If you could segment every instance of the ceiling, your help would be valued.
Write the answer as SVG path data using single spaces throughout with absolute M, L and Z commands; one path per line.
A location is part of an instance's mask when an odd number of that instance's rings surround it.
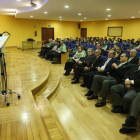
M 0 0 L 0 15 L 15 15 L 16 18 L 36 19 L 55 20 L 60 20 L 60 16 L 62 17 L 62 21 L 76 21 L 80 22 L 80 20 L 87 21 L 93 21 L 104 20 L 109 19 L 107 20 L 125 19 L 129 19 L 133 16 L 136 18 L 140 18 L 140 0 L 89 0 L 33 0 L 33 2 L 38 4 L 40 6 L 34 7 L 36 8 L 30 7 L 30 0 L 22 0 L 18 2 L 19 1 L 13 0 Z M 66 9 L 64 6 L 66 5 L 70 7 Z M 109 11 L 105 10 L 108 8 L 112 9 Z M 48 12 L 45 15 L 44 12 Z M 79 16 L 78 13 L 82 13 Z M 112 15 L 109 18 L 108 15 Z M 88 19 L 83 19 L 86 17 Z M 32 16 L 34 17 L 29 17 Z

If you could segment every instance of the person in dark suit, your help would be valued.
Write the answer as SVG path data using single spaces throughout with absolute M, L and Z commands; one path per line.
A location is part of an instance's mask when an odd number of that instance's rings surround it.
M 135 49 L 132 49 L 130 52 L 130 57 L 128 61 L 130 63 L 134 64 L 138 64 L 139 58 L 136 56 L 137 52 Z
M 111 68 L 112 64 L 116 62 L 116 59 L 114 58 L 115 56 L 115 51 L 113 50 L 111 50 L 108 55 L 108 59 L 106 60 L 104 64 L 98 66 L 96 70 L 92 72 L 86 73 L 84 75 L 84 84 L 80 85 L 83 87 L 87 86 L 88 89 L 90 89 L 93 81 L 94 76 L 96 75 L 100 75 L 107 76 L 107 72 L 109 72 Z
M 84 60 L 86 61 L 81 64 L 83 64 L 81 68 L 81 66 L 78 67 L 76 71 L 73 79 L 71 80 L 76 80 L 72 82 L 72 84 L 79 83 L 79 79 L 82 72 L 90 72 L 96 70 L 96 68 L 103 60 L 103 58 L 99 55 L 101 54 L 101 50 L 100 49 L 96 49 L 95 52 L 95 57 L 92 57 L 92 59 L 88 61 L 88 60 Z M 90 51 L 88 48 L 89 53 L 88 51 L 88 55 L 91 53 L 92 55 L 92 51 Z M 86 57 L 84 58 L 86 59 Z
M 101 51 L 101 55 L 105 56 L 103 55 L 105 55 L 105 51 L 102 49 L 101 48 L 102 44 L 101 43 L 97 43 L 97 49 L 100 49 Z
M 122 124 L 122 127 L 119 131 L 121 132 L 119 133 L 128 134 L 136 131 L 137 123 L 138 118 L 139 120 L 140 112 L 140 92 L 138 93 L 137 94 L 133 100 L 131 106 L 129 113 L 127 116 L 127 117 L 124 124 Z
M 120 60 L 120 57 L 122 53 L 122 48 L 121 47 L 117 47 L 116 49 L 116 53 L 115 58 L 118 60 Z
M 106 100 L 111 86 L 122 83 L 122 79 L 124 79 L 124 74 L 125 76 L 126 72 L 130 70 L 132 66 L 133 65 L 127 62 L 129 58 L 129 55 L 125 53 L 123 53 L 120 58 L 120 62 L 114 63 L 112 65 L 112 69 L 110 71 L 108 76 L 95 75 L 92 85 L 91 89 L 89 91 L 86 95 L 88 95 L 93 94 L 87 98 L 88 100 L 97 99 L 98 97 L 98 92 L 100 88 L 101 84 L 102 85 L 102 89 L 100 93 L 100 98 L 101 96 L 102 100 L 94 105 L 97 107 L 100 107 L 106 105 Z
M 121 113 L 126 112 L 128 111 L 133 100 L 137 94 L 139 91 L 140 93 L 140 61 L 139 59 L 139 64 L 134 64 L 132 67 L 125 76 L 125 82 L 122 84 L 115 85 L 111 87 L 111 92 L 113 97 L 114 103 L 114 107 L 111 111 L 114 113 Z M 124 98 L 124 104 L 122 101 L 121 95 L 122 93 L 126 93 L 123 98 Z

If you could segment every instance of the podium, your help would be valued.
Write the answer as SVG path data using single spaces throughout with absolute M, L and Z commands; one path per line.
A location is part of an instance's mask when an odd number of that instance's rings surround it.
M 7 93 L 11 93 L 10 94 L 14 93 L 18 95 L 18 98 L 20 98 L 20 94 L 17 93 L 12 91 L 11 89 L 7 89 L 7 74 L 6 69 L 5 56 L 6 52 L 3 52 L 5 44 L 6 44 L 11 35 L 11 34 L 5 31 L 5 33 L 4 31 L 1 35 L 0 33 L 0 87 L 1 89 L 0 94 L 4 95 L 5 97 L 5 101 L 7 106 L 11 105 L 10 104 L 8 101 L 7 97 Z

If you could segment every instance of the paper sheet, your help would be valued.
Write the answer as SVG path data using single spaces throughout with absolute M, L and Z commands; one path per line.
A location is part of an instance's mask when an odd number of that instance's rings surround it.
M 0 47 L 1 49 L 8 38 L 8 36 L 3 36 L 5 35 L 1 36 L 0 37 Z

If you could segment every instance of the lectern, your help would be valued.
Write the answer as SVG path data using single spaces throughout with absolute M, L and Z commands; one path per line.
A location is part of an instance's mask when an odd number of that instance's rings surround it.
M 5 56 L 6 52 L 3 52 L 4 47 L 11 35 L 11 34 L 6 31 L 1 34 L 0 35 L 0 87 L 1 89 L 0 94 L 4 95 L 6 104 L 8 107 L 10 104 L 8 101 L 7 97 L 7 93 L 13 94 L 12 93 L 18 94 L 17 95 L 19 99 L 21 97 L 20 94 L 17 93 L 12 91 L 11 89 L 7 89 L 7 74 L 6 69 Z

